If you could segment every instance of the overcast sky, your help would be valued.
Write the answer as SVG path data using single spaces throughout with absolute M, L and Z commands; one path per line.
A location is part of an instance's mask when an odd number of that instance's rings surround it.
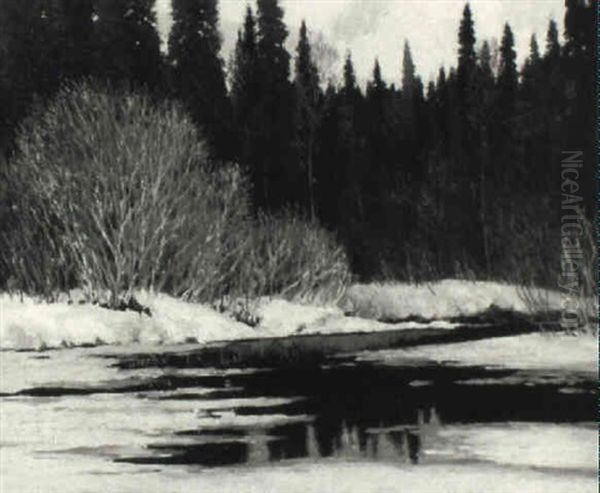
M 289 29 L 288 48 L 293 53 L 301 20 L 306 19 L 309 31 L 320 34 L 338 52 L 341 62 L 347 50 L 351 51 L 358 76 L 362 81 L 370 77 L 375 57 L 379 58 L 384 78 L 399 85 L 403 42 L 408 39 L 418 72 L 426 82 L 436 74 L 440 65 L 450 66 L 455 64 L 457 47 L 457 32 L 465 0 L 282 0 L 281 4 L 285 12 L 285 21 Z M 548 23 L 553 17 L 557 22 L 561 33 L 564 13 L 564 0 L 470 0 L 478 44 L 484 39 L 500 39 L 504 23 L 509 22 L 515 35 L 519 64 L 527 56 L 530 35 L 535 32 L 542 50 Z M 241 24 L 247 3 L 255 6 L 255 1 L 241 0 L 219 0 L 221 28 L 224 40 L 222 55 L 227 62 L 234 45 L 237 31 Z M 170 0 L 156 0 L 161 35 L 165 38 L 170 26 Z

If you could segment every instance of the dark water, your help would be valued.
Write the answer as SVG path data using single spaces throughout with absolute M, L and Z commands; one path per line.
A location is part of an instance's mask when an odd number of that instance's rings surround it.
M 437 430 L 449 425 L 513 422 L 558 423 L 591 422 L 595 420 L 595 382 L 589 377 L 578 375 L 561 375 L 538 371 L 495 370 L 476 367 L 457 367 L 429 364 L 388 366 L 382 363 L 360 361 L 350 357 L 332 358 L 321 364 L 302 367 L 267 368 L 254 372 L 218 372 L 208 375 L 195 375 L 187 369 L 162 367 L 156 375 L 146 376 L 141 369 L 118 369 L 119 378 L 90 386 L 72 385 L 33 386 L 19 391 L 20 398 L 38 399 L 115 394 L 160 405 L 168 402 L 197 403 L 202 424 L 195 427 L 166 430 L 156 443 L 150 442 L 142 453 L 122 453 L 111 459 L 117 462 L 160 465 L 189 464 L 211 467 L 241 464 L 255 465 L 292 459 L 339 457 L 402 462 L 415 464 L 428 459 L 422 456 L 423 442 L 435 442 Z M 205 410 L 202 402 L 218 402 Z M 114 365 L 115 361 L 107 360 L 106 365 Z

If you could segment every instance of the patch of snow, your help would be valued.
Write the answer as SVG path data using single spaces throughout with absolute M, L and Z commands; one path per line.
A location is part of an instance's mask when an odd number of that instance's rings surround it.
M 598 435 L 596 426 L 576 426 L 572 424 L 538 423 L 496 423 L 481 425 L 460 425 L 446 426 L 439 429 L 434 441 L 424 447 L 425 455 L 434 453 L 438 459 L 440 455 L 456 460 L 474 460 L 487 461 L 502 465 L 560 469 L 574 469 L 595 474 L 597 470 Z
M 503 367 L 517 369 L 560 370 L 597 373 L 598 369 L 598 343 L 596 338 L 590 335 L 572 336 L 561 334 L 534 333 L 516 336 L 502 337 L 448 344 L 429 345 L 374 352 L 363 352 L 359 359 L 376 360 L 392 365 L 405 365 L 416 360 L 426 360 L 440 363 L 467 366 Z
M 175 466 L 159 469 L 155 467 L 109 462 L 100 463 L 92 457 L 83 457 L 77 461 L 52 461 L 24 457 L 0 478 L 1 491 L 16 491 L 27 493 L 46 491 L 59 491 L 63 493 L 79 493 L 83 491 L 102 491 L 108 493 L 131 493 L 146 492 L 179 493 L 187 491 L 201 491 L 209 493 L 383 493 L 398 491 L 437 493 L 459 492 L 464 493 L 505 493 L 512 492 L 535 493 L 597 493 L 597 478 L 592 476 L 552 473 L 492 466 L 454 464 L 408 467 L 386 464 L 337 460 L 317 464 L 300 462 L 285 463 L 271 467 L 195 469 L 191 467 Z
M 323 307 L 299 304 L 279 299 L 264 299 L 259 302 L 256 313 L 260 318 L 259 329 L 275 336 L 284 336 L 296 334 L 326 334 L 364 332 L 374 332 L 383 330 L 400 329 L 438 328 L 449 329 L 455 328 L 457 324 L 444 321 L 437 321 L 429 323 L 409 322 L 390 324 L 364 318 L 345 315 L 340 307 L 328 306 Z
M 152 317 L 129 311 L 115 311 L 88 304 L 70 304 L 66 302 L 48 303 L 37 303 L 31 298 L 20 299 L 6 294 L 0 295 L 0 348 L 5 349 L 37 349 L 43 347 L 59 347 L 64 344 L 80 346 L 99 343 L 120 345 L 136 343 L 157 344 L 177 344 L 192 340 L 206 342 L 221 339 L 236 339 L 256 336 L 254 329 L 230 319 L 205 305 L 189 303 L 161 294 L 137 293 L 136 297 L 139 302 L 151 309 Z
M 453 317 L 474 315 L 484 312 L 494 306 L 501 309 L 524 313 L 529 313 L 530 309 L 523 298 L 523 288 L 518 286 L 493 282 L 454 280 L 445 280 L 437 282 L 417 285 L 404 283 L 383 283 L 357 284 L 350 287 L 338 304 L 345 312 L 372 319 L 403 319 L 416 316 L 428 319 L 441 319 Z M 537 290 L 532 296 L 546 300 L 549 309 L 560 309 L 561 296 L 558 292 L 542 290 Z
M 65 299 L 55 303 L 40 303 L 26 296 L 23 300 L 0 293 L 0 349 L 33 349 L 102 344 L 117 345 L 142 345 L 163 347 L 169 345 L 180 345 L 193 341 L 197 343 L 265 337 L 282 337 L 296 334 L 368 332 L 381 330 L 436 327 L 451 329 L 456 325 L 441 321 L 434 324 L 410 322 L 392 325 L 357 317 L 346 317 L 340 308 L 333 306 L 316 306 L 294 303 L 279 299 L 259 299 L 255 311 L 261 322 L 257 327 L 251 327 L 236 321 L 206 305 L 186 302 L 167 295 L 142 292 L 136 294 L 136 299 L 151 310 L 151 317 L 130 311 L 116 311 L 89 304 L 69 304 Z

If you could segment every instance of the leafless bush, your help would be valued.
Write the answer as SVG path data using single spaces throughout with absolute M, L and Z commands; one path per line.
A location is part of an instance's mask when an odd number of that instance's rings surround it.
M 331 236 L 314 224 L 304 223 L 290 214 L 275 217 L 261 216 L 255 221 L 249 213 L 249 182 L 237 166 L 211 163 L 204 141 L 186 114 L 176 104 L 156 104 L 144 95 L 117 92 L 84 84 L 64 89 L 48 107 L 32 116 L 22 128 L 17 141 L 19 153 L 9 166 L 9 180 L 15 192 L 12 232 L 3 239 L 16 290 L 39 293 L 51 300 L 55 292 L 65 289 L 69 282 L 83 288 L 89 298 L 116 307 L 131 299 L 134 289 L 164 291 L 193 301 L 210 301 L 227 294 L 251 296 L 270 294 L 306 297 L 315 290 L 339 291 L 348 278 L 345 256 Z
M 571 260 L 579 266 L 576 299 L 581 318 L 581 325 L 584 330 L 593 330 L 597 322 L 597 300 L 596 295 L 597 279 L 597 248 L 594 225 L 590 220 L 582 215 L 579 219 L 582 228 L 574 239 L 580 246 L 581 257 L 574 258 L 575 252 L 561 249 L 561 234 L 560 225 L 553 224 L 544 213 L 551 205 L 542 201 L 538 204 L 539 210 L 532 204 L 517 209 L 513 214 L 505 216 L 505 229 L 499 229 L 505 232 L 501 237 L 504 241 L 504 261 L 500 266 L 506 280 L 520 286 L 520 296 L 531 313 L 551 313 L 561 309 L 551 300 L 550 291 L 561 291 L 561 265 Z
M 19 154 L 11 164 L 12 180 L 22 191 L 28 202 L 21 201 L 17 215 L 21 233 L 10 241 L 12 264 L 25 290 L 33 284 L 56 284 L 41 267 L 32 272 L 27 265 L 38 254 L 47 261 L 46 248 L 50 247 L 51 265 L 61 271 L 67 261 L 73 264 L 78 281 L 91 298 L 102 298 L 107 290 L 110 294 L 109 304 L 116 305 L 120 298 L 129 298 L 135 288 L 167 289 L 183 296 L 199 297 L 218 276 L 219 266 L 211 265 L 214 259 L 221 259 L 224 232 L 236 218 L 243 216 L 245 198 L 238 199 L 237 194 L 246 193 L 240 173 L 235 167 L 210 168 L 207 151 L 195 127 L 178 106 L 171 104 L 156 105 L 143 95 L 115 93 L 109 90 L 93 90 L 87 85 L 78 85 L 62 91 L 44 112 L 38 114 L 25 124 L 18 139 Z M 44 237 L 36 243 L 36 235 Z
M 339 298 L 350 280 L 350 274 L 345 252 L 337 243 L 333 235 L 320 227 L 314 222 L 304 221 L 290 211 L 275 215 L 259 215 L 253 227 L 239 279 L 239 290 L 254 295 L 270 295 L 277 294 L 288 298 L 308 301 L 319 298 L 325 301 Z

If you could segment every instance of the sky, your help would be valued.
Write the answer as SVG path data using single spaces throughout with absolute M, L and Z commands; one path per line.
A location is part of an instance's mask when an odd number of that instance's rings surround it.
M 332 48 L 328 50 L 329 56 L 321 68 L 326 73 L 324 78 L 339 78 L 342 63 L 346 53 L 351 52 L 358 78 L 364 83 L 371 75 L 375 57 L 379 59 L 384 80 L 400 86 L 402 53 L 405 40 L 409 41 L 417 72 L 426 82 L 435 77 L 441 64 L 448 68 L 456 64 L 458 27 L 466 0 L 281 0 L 289 33 L 287 47 L 293 54 L 301 21 L 305 18 L 311 36 L 319 38 Z M 531 33 L 536 33 L 540 47 L 544 48 L 546 31 L 550 19 L 556 19 L 561 33 L 564 14 L 564 0 L 470 0 L 478 45 L 485 39 L 499 43 L 505 21 L 509 23 L 514 32 L 519 65 L 523 63 L 528 52 Z M 227 62 L 230 58 L 247 4 L 255 8 L 255 2 L 247 0 L 219 0 L 220 26 L 223 37 L 222 57 Z M 164 41 L 168 35 L 170 24 L 170 0 L 157 0 L 159 28 Z

